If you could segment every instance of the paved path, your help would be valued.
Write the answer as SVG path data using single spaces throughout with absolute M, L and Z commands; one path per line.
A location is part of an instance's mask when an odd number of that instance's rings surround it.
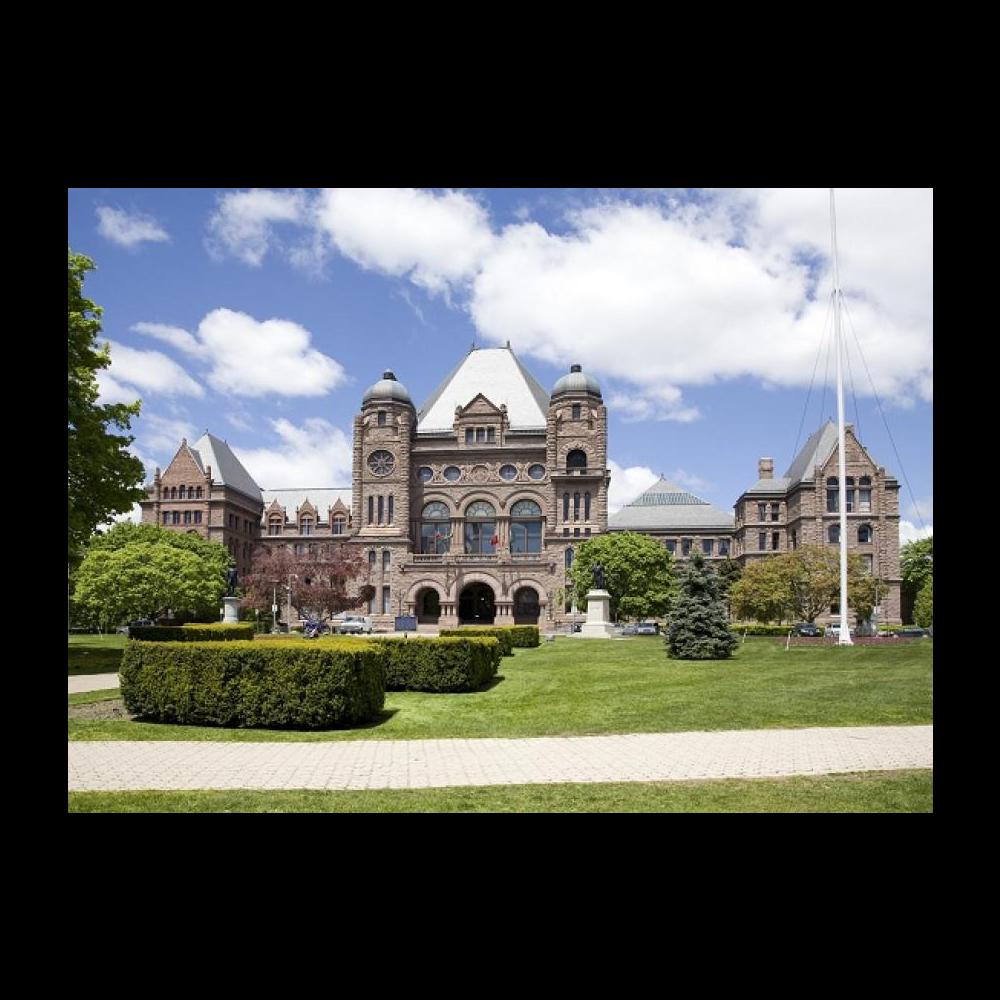
M 69 745 L 69 790 L 178 789 L 341 789 L 402 788 L 567 782 L 620 782 L 760 777 L 932 767 L 932 726 L 901 726 L 507 739 L 465 739 L 288 743 L 71 741 Z
M 68 678 L 68 694 L 99 690 L 119 688 L 119 673 L 108 673 L 72 676 Z

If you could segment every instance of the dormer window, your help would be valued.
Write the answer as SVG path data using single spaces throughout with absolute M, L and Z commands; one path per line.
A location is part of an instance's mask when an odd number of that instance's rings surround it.
M 332 535 L 341 535 L 345 533 L 347 521 L 345 516 L 339 514 L 332 517 Z
M 470 444 L 474 443 L 474 430 L 471 428 L 467 428 L 465 432 L 465 443 Z
M 300 533 L 303 535 L 312 535 L 314 523 L 313 518 L 309 516 L 304 516 L 299 519 Z
M 487 442 L 495 442 L 496 438 L 496 433 L 494 427 L 489 427 L 486 431 L 486 438 Z

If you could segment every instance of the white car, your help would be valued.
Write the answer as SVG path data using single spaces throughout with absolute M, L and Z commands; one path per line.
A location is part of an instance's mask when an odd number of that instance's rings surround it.
M 330 622 L 336 632 L 340 634 L 371 634 L 373 629 L 372 618 L 367 616 L 347 615 L 340 619 L 336 618 Z
M 840 628 L 840 624 L 832 624 L 827 627 L 826 632 L 827 635 L 839 639 Z M 853 637 L 855 634 L 855 628 L 852 626 L 848 626 L 848 630 L 849 636 Z

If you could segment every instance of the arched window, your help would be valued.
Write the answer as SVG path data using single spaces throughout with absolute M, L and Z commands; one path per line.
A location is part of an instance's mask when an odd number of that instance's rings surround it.
M 858 527 L 858 543 L 872 543 L 872 529 L 870 525 L 865 524 Z
M 420 551 L 424 554 L 441 554 L 449 551 L 451 535 L 450 526 L 450 511 L 444 503 L 437 501 L 426 504 L 421 514 L 420 539 Z
M 186 499 L 187 495 L 186 486 L 181 484 L 178 489 L 178 499 Z
M 565 568 L 568 570 L 572 568 L 575 556 L 574 548 L 568 547 L 565 551 L 564 560 L 565 558 Z
M 541 508 L 534 500 L 521 500 L 511 505 L 511 533 L 510 552 L 515 553 L 536 553 L 542 551 L 542 530 L 543 524 Z
M 587 455 L 582 449 L 574 449 L 568 453 L 566 461 L 567 469 L 585 469 L 587 466 Z
M 195 491 L 197 499 L 203 499 L 203 488 L 199 486 Z
M 389 494 L 387 508 L 387 523 L 392 525 L 394 518 L 394 494 Z
M 839 481 L 837 477 L 829 477 L 827 480 L 827 501 L 826 508 L 827 512 L 839 512 Z
M 166 524 L 170 523 L 170 519 L 171 511 L 163 511 L 163 523 Z
M 575 492 L 573 496 L 573 520 L 577 522 L 580 518 L 580 492 Z
M 345 516 L 339 514 L 332 517 L 332 535 L 341 535 L 345 533 L 347 521 Z
M 283 516 L 278 514 L 274 514 L 269 517 L 268 526 L 268 534 L 271 536 L 277 536 L 282 534 L 283 520 Z
M 828 542 L 831 544 L 839 544 L 840 538 L 840 524 L 832 524 L 828 526 Z
M 474 501 L 466 507 L 465 516 L 464 549 L 466 554 L 489 555 L 495 554 L 498 541 L 495 518 L 495 508 L 487 501 Z
M 171 487 L 170 492 L 170 499 L 178 499 L 177 489 L 176 487 Z
M 569 518 L 569 493 L 564 491 L 563 498 L 563 520 L 568 522 Z
M 304 535 L 312 535 L 314 522 L 312 517 L 307 515 L 299 517 L 299 523 L 300 533 Z

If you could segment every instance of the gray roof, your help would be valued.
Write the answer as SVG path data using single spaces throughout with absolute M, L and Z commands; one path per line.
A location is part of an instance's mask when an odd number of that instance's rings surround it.
M 747 494 L 756 493 L 781 493 L 786 491 L 792 484 L 792 479 L 785 477 L 773 477 L 769 479 L 759 479 L 755 484 L 745 491 Z
M 307 499 L 316 509 L 322 521 L 327 518 L 329 508 L 335 504 L 339 497 L 349 512 L 351 508 L 352 496 L 352 488 L 347 486 L 336 488 L 295 488 L 271 490 L 265 490 L 263 494 L 265 509 L 265 518 L 267 509 L 275 499 L 284 509 L 289 519 L 295 519 L 296 509 L 304 504 Z
M 369 400 L 386 399 L 412 404 L 412 400 L 406 387 L 397 380 L 393 372 L 388 370 L 383 373 L 383 378 L 368 388 L 364 394 L 362 402 L 368 402 Z
M 598 382 L 593 376 L 583 373 L 579 365 L 573 365 L 569 373 L 559 378 L 552 389 L 552 396 L 562 392 L 573 391 L 582 391 L 601 396 L 601 390 Z
M 190 449 L 204 472 L 210 466 L 213 480 L 259 501 L 262 496 L 260 488 L 237 458 L 227 443 L 206 432 Z
M 496 406 L 506 405 L 511 429 L 545 427 L 549 395 L 508 348 L 474 348 L 459 363 L 431 395 L 418 414 L 417 432 L 452 430 L 456 408 L 465 406 L 480 392 Z
M 723 531 L 733 530 L 735 517 L 661 477 L 659 481 L 651 486 L 633 501 L 608 518 L 608 530 L 670 531 L 703 530 Z
M 795 458 L 785 475 L 791 485 L 812 476 L 814 467 L 825 463 L 838 445 L 838 434 L 837 425 L 832 421 L 828 421 L 811 436 Z

